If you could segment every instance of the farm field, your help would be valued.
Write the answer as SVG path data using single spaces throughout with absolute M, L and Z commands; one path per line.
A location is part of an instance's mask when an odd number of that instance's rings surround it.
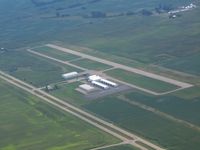
M 158 80 L 147 77 L 137 74 L 120 69 L 113 69 L 115 70 L 110 70 L 105 72 L 106 74 L 110 76 L 126 82 L 143 88 L 160 93 L 162 92 L 166 92 L 172 90 L 174 90 L 178 88 L 178 86 Z
M 154 96 L 134 91 L 123 95 L 131 101 L 133 100 L 146 105 L 157 109 L 161 111 L 181 119 L 190 122 L 199 126 L 200 124 L 200 116 L 195 114 L 197 114 L 200 113 L 200 103 L 199 88 L 195 87 L 190 88 L 192 89 L 186 89 L 182 91 L 176 92 L 180 94 L 178 94 L 174 93 L 170 95 L 160 96 Z M 196 92 L 196 97 L 195 94 L 195 90 Z M 186 95 L 185 99 L 184 96 L 184 95 Z M 193 97 L 188 97 L 188 96 L 192 96 Z M 182 96 L 181 94 L 182 92 Z
M 27 46 L 34 46 L 38 44 L 54 41 L 61 41 L 66 44 L 77 45 L 81 47 L 88 47 L 100 52 L 104 52 L 108 55 L 114 55 L 125 59 L 136 60 L 140 63 L 149 64 L 155 64 L 164 66 L 193 74 L 199 75 L 200 71 L 198 66 L 199 62 L 199 45 L 200 41 L 199 26 L 200 28 L 198 13 L 199 15 L 200 10 L 199 8 L 185 13 L 181 13 L 181 17 L 174 19 L 170 19 L 166 14 L 145 16 L 141 14 L 140 10 L 154 11 L 157 6 L 165 4 L 168 6 L 177 7 L 190 4 L 192 1 L 184 0 L 174 0 L 173 2 L 165 0 L 152 0 L 148 2 L 144 0 L 136 0 L 133 4 L 132 0 L 127 0 L 126 2 L 110 0 L 111 1 L 97 1 L 94 3 L 89 3 L 89 0 L 84 0 L 83 4 L 80 6 L 79 2 L 71 1 L 58 1 L 48 5 L 40 6 L 34 5 L 31 1 L 21 0 L 19 6 L 9 5 L 8 1 L 2 0 L 1 9 L 2 18 L 0 22 L 2 26 L 0 30 L 0 39 L 2 47 L 11 48 L 17 48 Z M 96 18 L 84 17 L 91 14 L 97 7 L 99 11 L 108 15 L 113 14 L 118 14 L 113 17 Z M 133 12 L 133 15 L 119 15 L 124 14 L 128 12 Z M 199 5 L 199 0 L 193 0 L 192 2 Z M 71 8 L 71 3 L 76 9 Z M 61 16 L 56 16 L 57 11 Z M 61 6 L 66 7 L 60 10 Z M 113 7 L 113 3 L 116 3 L 115 7 Z M 28 17 L 27 14 L 33 14 Z M 7 23 L 8 19 L 11 23 Z M 39 9 L 44 7 L 46 9 Z
M 90 103 L 84 106 L 84 108 L 89 110 L 104 118 L 111 121 L 111 122 L 120 126 L 139 135 L 151 140 L 168 149 L 173 150 L 186 150 L 190 149 L 194 150 L 198 150 L 200 146 L 199 139 L 200 141 L 200 132 L 187 127 L 183 125 L 164 118 L 160 116 L 154 114 L 150 112 L 129 104 L 120 100 L 115 97 L 107 97 L 109 98 L 100 99 Z
M 69 66 L 65 65 L 43 58 L 36 56 L 25 51 L 9 51 L 0 54 L 0 70 L 5 71 L 10 74 L 33 85 L 38 87 L 47 85 L 48 84 L 63 81 L 61 74 L 68 72 L 75 71 L 81 72 L 80 71 L 82 70 Z
M 61 149 L 80 150 L 92 148 L 118 142 L 118 140 L 94 127 L 84 122 L 69 114 L 61 112 L 54 108 L 42 102 L 37 98 L 14 87 L 0 80 L 0 121 L 1 119 L 0 128 L 0 149 L 5 150 L 25 150 L 29 149 L 30 150 L 41 149 L 56 150 Z
M 73 61 L 72 64 L 78 65 L 78 66 L 92 70 L 103 70 L 111 68 L 113 66 L 110 66 L 106 64 L 101 63 L 87 59 L 80 59 L 82 60 Z
M 68 61 L 79 58 L 78 56 L 74 55 L 68 53 L 68 54 L 64 52 L 45 46 L 41 46 L 43 47 L 32 48 L 34 49 L 31 49 L 37 52 L 41 53 L 54 58 L 59 59 L 63 61 Z

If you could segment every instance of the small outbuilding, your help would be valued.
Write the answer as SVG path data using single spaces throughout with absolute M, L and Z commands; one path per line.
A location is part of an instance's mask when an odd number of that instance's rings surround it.
M 62 73 L 62 77 L 65 79 L 69 79 L 74 78 L 78 76 L 78 72 L 72 72 L 63 74 Z
M 88 92 L 94 91 L 96 89 L 94 87 L 88 84 L 81 84 L 83 85 L 79 85 L 79 87 L 80 89 L 85 91 Z

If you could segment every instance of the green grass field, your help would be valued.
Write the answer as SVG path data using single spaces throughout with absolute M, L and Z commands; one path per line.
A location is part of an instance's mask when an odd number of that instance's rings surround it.
M 195 114 L 199 114 L 200 112 L 200 103 L 199 88 L 197 87 L 191 87 L 193 88 L 182 90 L 184 91 L 179 91 L 176 93 L 172 93 L 171 95 L 159 96 L 154 96 L 134 91 L 126 94 L 125 95 L 130 101 L 133 100 L 146 105 L 157 109 L 161 111 L 176 117 L 177 118 L 190 122 L 199 126 L 200 124 L 200 116 Z
M 76 71 L 80 72 L 82 70 L 73 67 L 58 63 L 48 59 L 40 57 L 25 51 L 7 51 L 9 52 L 1 53 L 0 56 L 0 69 L 7 72 L 12 75 L 18 78 L 34 85 L 38 87 L 39 86 L 44 86 L 48 84 L 58 82 L 63 80 L 61 76 L 62 74 L 67 72 Z
M 138 150 L 140 149 L 134 148 L 131 146 L 127 145 L 123 145 L 121 146 L 117 146 L 109 148 L 101 149 L 104 150 Z
M 200 138 L 200 132 L 184 126 L 180 124 L 164 118 L 160 116 L 154 114 L 150 112 L 131 105 L 118 99 L 114 97 L 109 97 L 111 98 L 106 98 L 97 100 L 89 104 L 84 106 L 85 108 L 94 113 L 103 117 L 107 120 L 109 120 L 114 123 L 128 130 L 153 141 L 158 144 L 168 149 L 173 150 L 186 150 L 190 149 L 195 150 L 199 150 L 200 144 L 199 142 Z
M 53 91 L 50 91 L 50 95 L 51 94 L 63 100 L 71 103 L 75 105 L 80 106 L 84 104 L 89 104 L 87 103 L 91 102 L 85 99 L 84 98 L 83 94 L 82 94 L 79 92 L 75 90 L 78 86 L 82 84 L 81 82 L 73 82 L 75 83 L 63 84 L 58 85 L 58 89 Z
M 75 55 L 63 52 L 46 46 L 42 46 L 44 47 L 40 47 L 32 49 L 33 50 L 37 52 L 41 53 L 54 58 L 59 59 L 63 61 L 69 61 L 77 58 L 81 58 Z
M 172 90 L 174 90 L 179 87 L 175 85 L 174 85 L 158 80 L 147 77 L 137 74 L 133 73 L 120 69 L 113 69 L 115 70 L 110 70 L 105 73 L 107 74 L 118 79 L 137 86 L 150 90 L 157 92 L 166 92 Z
M 92 70 L 103 70 L 108 69 L 113 67 L 106 64 L 101 63 L 87 59 L 80 59 L 82 60 L 73 61 L 72 63 L 81 67 L 86 68 Z
M 88 149 L 118 142 L 119 140 L 82 121 L 71 115 L 67 113 L 61 112 L 54 108 L 42 102 L 37 98 L 8 84 L 1 80 L 0 81 L 0 121 L 0 149 L 3 150 L 62 150 L 66 149 L 69 150 L 79 150 Z
M 196 98 L 200 97 L 200 93 L 199 90 L 200 92 L 200 87 L 199 86 L 195 86 L 193 87 L 192 87 L 188 89 L 184 89 L 180 91 L 178 91 L 172 94 L 173 95 L 174 95 L 181 98 L 188 100 L 192 100 Z

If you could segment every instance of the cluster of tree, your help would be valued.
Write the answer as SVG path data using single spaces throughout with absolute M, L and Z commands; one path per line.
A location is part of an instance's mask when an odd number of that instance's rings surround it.
M 161 13 L 165 13 L 170 11 L 175 9 L 174 8 L 172 4 L 160 4 L 156 7 L 155 8 L 156 13 L 160 13 L 159 14 Z
M 114 17 L 125 16 L 129 16 L 134 15 L 137 13 L 130 11 L 127 12 L 123 13 L 125 12 L 115 13 L 108 13 L 100 11 L 92 11 L 91 13 L 86 15 L 82 15 L 82 17 L 87 18 L 109 18 Z
M 141 14 L 145 16 L 149 16 L 153 15 L 153 12 L 149 10 L 145 9 L 142 9 L 141 12 Z
M 50 92 L 50 91 L 59 89 L 60 88 L 56 85 L 53 85 L 53 86 L 48 85 L 44 87 L 46 88 L 44 89 L 46 92 Z
M 97 11 L 92 11 L 91 13 L 91 17 L 94 18 L 105 18 L 107 16 L 105 12 Z
M 56 16 L 57 18 L 62 17 L 69 17 L 71 15 L 69 14 L 61 14 L 60 12 L 56 12 Z

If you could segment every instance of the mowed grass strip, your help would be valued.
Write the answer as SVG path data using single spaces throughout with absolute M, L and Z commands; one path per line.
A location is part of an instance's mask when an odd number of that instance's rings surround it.
M 144 88 L 152 91 L 162 93 L 160 92 L 165 92 L 177 89 L 178 88 L 179 88 L 178 86 L 162 81 L 154 79 L 147 77 L 134 73 L 120 69 L 116 69 L 107 71 L 106 70 L 106 74 L 110 76 L 125 82 L 138 86 L 142 88 Z
M 134 146 L 126 145 L 119 145 L 121 146 L 108 147 L 110 148 L 100 149 L 103 150 L 140 150 L 137 148 L 132 147 Z
M 33 50 L 37 52 L 41 53 L 54 58 L 64 61 L 68 61 L 79 58 L 81 57 L 72 54 L 60 51 L 56 49 L 55 49 L 45 46 L 41 47 L 40 47 L 32 49 L 30 50 Z
M 71 115 L 67 113 L 62 112 L 44 103 L 39 99 L 31 95 L 0 80 L 0 121 L 0 149 L 3 150 L 65 150 L 77 150 L 90 149 L 96 147 L 113 144 L 119 142 L 119 140 L 106 133 Z
M 48 85 L 48 84 L 63 81 L 63 78 L 60 76 L 64 73 L 70 72 L 74 71 L 81 72 L 81 70 L 77 68 L 73 67 L 53 61 L 43 57 L 37 56 L 26 51 L 11 51 L 0 54 L 0 70 L 6 71 L 8 73 L 26 82 L 38 87 Z
M 187 127 L 181 124 L 162 117 L 148 111 L 132 105 L 126 102 L 120 100 L 116 97 L 109 97 L 105 98 L 99 99 L 88 104 L 83 107 L 98 115 L 123 128 L 138 135 L 142 136 L 169 150 L 199 150 L 200 144 L 200 132 Z
M 82 60 L 73 61 L 72 63 L 76 65 L 87 69 L 96 70 L 105 70 L 108 69 L 113 67 L 106 64 L 102 63 L 87 59 L 80 59 Z

